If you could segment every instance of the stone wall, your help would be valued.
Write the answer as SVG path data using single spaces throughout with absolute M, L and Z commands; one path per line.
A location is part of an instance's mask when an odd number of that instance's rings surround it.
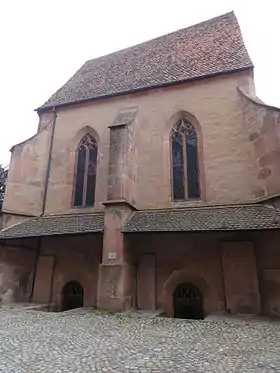
M 50 136 L 51 122 L 49 122 L 38 134 L 12 148 L 12 154 L 9 169 L 8 177 L 3 206 L 3 211 L 27 214 L 39 215 L 42 210 L 42 203 L 47 163 Z
M 29 216 L 21 215 L 19 215 L 11 213 L 3 213 L 2 216 L 2 229 L 6 228 L 19 223 L 32 217 Z
M 205 315 L 222 312 L 241 313 L 260 313 L 272 316 L 280 316 L 280 272 L 279 231 L 263 231 L 246 233 L 208 233 L 200 234 L 192 233 L 132 234 L 126 235 L 126 248 L 128 256 L 125 263 L 131 272 L 122 286 L 133 288 L 130 293 L 133 297 L 128 304 L 146 309 L 163 309 L 167 315 L 173 316 L 173 292 L 180 283 L 189 282 L 197 286 L 203 294 Z M 84 305 L 97 306 L 98 275 L 102 258 L 102 235 L 91 234 L 81 236 L 47 237 L 43 239 L 37 265 L 37 270 L 33 301 L 40 303 L 55 303 L 57 309 L 61 308 L 62 288 L 69 281 L 78 281 L 84 289 Z M 0 246 L 0 297 L 2 303 L 30 301 L 38 244 L 36 239 L 12 241 L 10 246 Z M 113 288 L 117 295 L 120 284 L 116 282 Z M 107 285 L 112 286 L 107 278 Z
M 147 304 L 152 305 L 154 296 L 157 309 L 162 309 L 169 315 L 173 315 L 172 295 L 177 285 L 184 282 L 191 282 L 201 290 L 204 298 L 205 315 L 220 312 L 229 312 L 233 314 L 260 314 L 280 316 L 280 271 L 279 232 L 264 232 L 242 233 L 176 234 L 165 233 L 160 235 L 152 234 L 130 235 L 129 239 L 135 267 L 142 267 L 141 258 L 150 256 L 150 262 L 146 261 L 146 266 L 137 278 L 138 298 L 140 294 L 140 305 L 137 299 L 138 306 Z M 151 267 L 152 261 L 155 261 L 154 283 L 151 283 Z M 142 295 L 146 293 L 144 301 Z
M 255 238 L 257 253 L 258 270 L 260 279 L 260 287 L 263 313 L 276 316 L 280 316 L 280 252 L 279 247 L 280 233 L 276 231 L 274 232 L 264 232 L 255 234 Z
M 248 137 L 252 145 L 257 169 L 257 180 L 258 186 L 254 193 L 257 198 L 270 197 L 280 193 L 280 166 L 279 162 L 280 152 L 280 109 L 268 106 L 261 102 L 257 98 L 244 93 L 243 91 L 240 91 L 244 106 L 245 120 L 246 126 L 248 130 Z
M 155 298 L 156 308 L 164 310 L 169 316 L 173 316 L 173 293 L 176 287 L 181 283 L 186 282 L 190 282 L 197 286 L 203 293 L 205 314 L 211 314 L 225 310 L 225 299 L 220 250 L 216 236 L 192 234 L 170 234 L 166 233 L 162 235 L 131 235 L 129 239 L 132 250 L 133 258 L 136 268 L 143 255 L 151 255 L 151 259 L 155 261 L 155 284 L 150 284 L 151 274 L 151 268 L 150 263 L 146 261 L 147 268 L 143 271 L 147 276 L 138 276 L 138 282 L 140 277 L 144 283 L 137 283 L 138 290 L 142 288 L 146 289 L 146 298 Z M 150 294 L 153 290 L 155 286 L 155 294 Z
M 36 247 L 37 243 L 36 240 L 29 240 L 23 244 L 19 242 L 17 246 L 6 246 L 0 245 L 0 303 L 6 304 L 13 302 L 28 302 L 31 296 L 36 257 Z M 21 244 L 27 248 L 22 247 Z
M 84 290 L 84 306 L 95 306 L 97 299 L 98 269 L 101 262 L 102 252 L 102 235 L 94 234 L 96 235 L 71 236 L 57 237 L 45 237 L 42 243 L 39 260 L 40 268 L 38 266 L 38 276 L 36 278 L 33 301 L 42 303 L 46 303 L 50 302 L 55 304 L 57 309 L 61 308 L 62 292 L 63 286 L 69 281 L 78 281 L 82 286 Z M 39 277 L 43 274 L 42 278 Z
M 226 297 L 226 308 L 228 313 L 235 314 L 260 314 L 261 312 L 259 285 L 259 281 L 257 273 L 257 268 L 254 243 L 251 241 L 247 241 L 233 242 L 227 241 L 221 243 L 221 248 L 223 268 L 223 273 Z
M 154 90 L 76 105 L 58 109 L 54 139 L 49 186 L 47 196 L 46 213 L 81 212 L 81 209 L 73 209 L 72 200 L 75 164 L 75 148 L 86 131 L 93 133 L 98 143 L 98 156 L 95 206 L 86 210 L 103 210 L 103 203 L 107 197 L 107 187 L 109 156 L 109 128 L 120 111 L 129 107 L 137 108 L 136 117 L 129 126 L 133 139 L 127 151 L 134 149 L 128 169 L 128 184 L 131 190 L 126 193 L 131 196 L 139 208 L 162 207 L 173 207 L 171 195 L 170 156 L 170 147 L 169 136 L 177 113 L 188 113 L 195 119 L 201 135 L 199 144 L 200 152 L 200 168 L 203 202 L 212 204 L 223 203 L 237 203 L 254 199 L 259 185 L 257 176 L 258 170 L 245 122 L 243 101 L 237 90 L 238 85 L 249 84 L 248 76 L 252 73 L 246 71 L 225 76 L 217 77 Z M 16 146 L 13 152 L 4 209 L 38 214 L 41 204 L 43 175 L 47 161 L 49 113 L 41 115 L 40 130 L 36 136 L 24 143 Z

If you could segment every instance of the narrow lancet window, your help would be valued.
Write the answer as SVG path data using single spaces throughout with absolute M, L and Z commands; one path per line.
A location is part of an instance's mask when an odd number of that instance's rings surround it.
M 197 134 L 193 125 L 183 117 L 173 128 L 171 136 L 172 158 L 172 177 L 173 199 L 175 201 L 181 201 L 191 199 L 196 199 L 200 198 L 199 172 L 198 159 L 198 153 Z
M 75 185 L 74 202 L 74 206 L 78 206 L 82 207 L 89 206 L 93 206 L 95 197 L 96 176 L 97 160 L 97 150 L 98 150 L 96 141 L 91 135 L 87 134 L 83 138 L 80 142 L 77 148 L 76 155 L 76 174 Z

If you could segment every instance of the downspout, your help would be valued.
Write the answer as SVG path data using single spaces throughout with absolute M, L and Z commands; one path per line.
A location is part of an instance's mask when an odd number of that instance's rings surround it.
M 41 247 L 42 237 L 39 237 L 38 239 L 38 243 L 36 252 L 36 256 L 35 261 L 33 275 L 32 284 L 29 300 L 30 303 L 33 300 L 35 284 L 36 275 L 37 269 L 40 253 Z
M 46 201 L 49 182 L 50 171 L 51 165 L 52 150 L 53 150 L 54 137 L 56 122 L 57 115 L 55 106 L 54 108 L 53 106 L 53 111 L 52 109 L 53 114 L 51 132 L 50 138 L 50 142 L 48 154 L 47 165 L 43 192 L 42 209 L 40 215 L 40 217 L 44 215 L 46 206 Z M 32 287 L 30 297 L 30 302 L 33 298 L 35 285 L 37 268 L 42 244 L 42 237 L 40 237 L 38 241 L 37 249 L 36 252 L 36 256 L 33 275 Z
M 52 151 L 53 149 L 54 137 L 56 122 L 57 115 L 55 106 L 54 108 L 53 106 L 53 117 L 51 131 L 50 143 L 48 155 L 47 166 L 45 179 L 43 195 L 42 208 L 42 210 L 40 216 L 43 216 L 45 212 L 46 204 L 47 193 L 48 189 L 50 172 L 51 164 Z
M 221 242 L 219 245 L 219 255 L 220 263 L 221 277 L 222 285 L 224 300 L 224 311 L 229 314 L 231 313 L 229 307 L 228 309 L 227 295 L 225 281 L 225 275 L 223 261 L 223 248 Z

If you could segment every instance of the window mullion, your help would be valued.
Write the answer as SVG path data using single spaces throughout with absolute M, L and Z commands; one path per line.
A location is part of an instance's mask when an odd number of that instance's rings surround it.
M 188 188 L 187 171 L 187 159 L 186 142 L 186 135 L 185 133 L 182 137 L 183 143 L 183 159 L 184 177 L 184 185 L 185 199 L 188 199 Z
M 88 174 L 89 156 L 89 151 L 88 147 L 86 147 L 86 151 L 85 164 L 84 181 L 83 188 L 83 200 L 82 205 L 84 206 L 86 205 L 86 201 L 87 185 Z

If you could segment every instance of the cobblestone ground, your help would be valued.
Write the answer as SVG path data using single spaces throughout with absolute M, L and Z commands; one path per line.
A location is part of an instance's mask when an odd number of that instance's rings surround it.
M 173 372 L 179 373 L 188 372 L 280 372 L 280 323 L 274 322 L 255 321 L 236 323 L 225 321 L 196 321 L 176 320 L 165 318 L 134 318 L 117 315 L 104 315 L 82 310 L 62 313 L 50 313 L 16 310 L 1 310 L 0 315 L 0 373 L 39 372 L 57 373 L 68 372 L 82 373 L 91 372 L 152 372 L 156 373 Z

